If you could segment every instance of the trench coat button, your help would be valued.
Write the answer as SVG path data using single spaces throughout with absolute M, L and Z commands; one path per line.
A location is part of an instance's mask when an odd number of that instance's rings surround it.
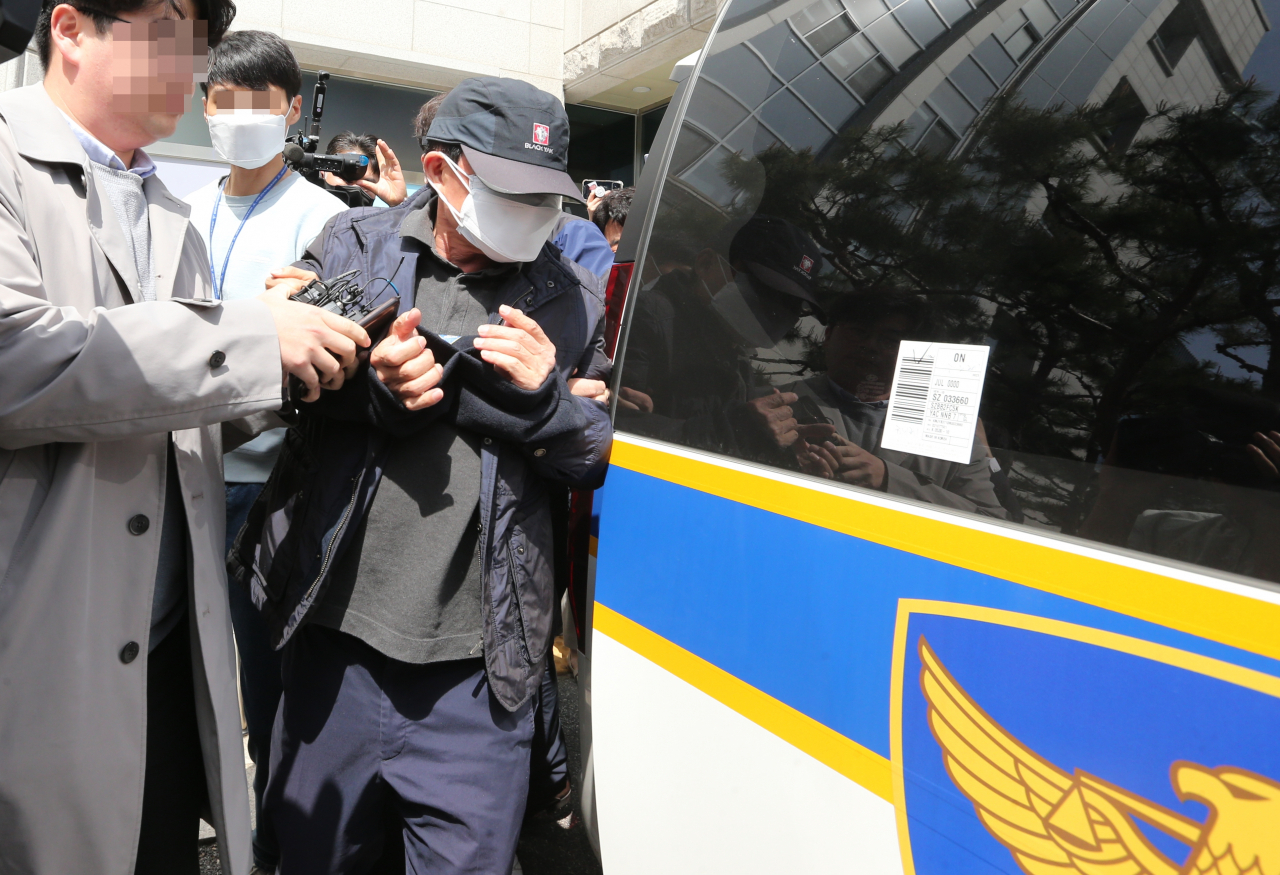
M 135 536 L 139 536 L 148 531 L 150 524 L 149 518 L 141 513 L 130 518 L 128 522 L 128 531 Z
M 539 448 L 534 450 L 533 455 L 540 458 L 546 455 L 546 448 Z
M 517 553 L 521 555 L 525 554 L 525 548 L 522 546 L 518 546 L 517 549 Z
M 122 648 L 119 654 L 119 658 L 122 663 L 127 665 L 134 661 L 139 654 L 140 650 L 138 642 L 130 641 Z
M 555 287 L 555 283 L 551 280 L 547 280 L 546 283 L 546 287 L 549 288 L 553 288 Z
M 223 366 L 226 360 L 226 356 L 224 352 L 220 350 L 216 350 L 210 357 L 208 361 L 210 369 L 216 369 Z
M 491 437 L 484 437 L 483 440 L 483 444 L 487 445 L 491 445 L 493 442 Z
M 525 302 L 526 306 L 531 306 L 533 301 L 533 297 L 532 296 L 528 296 L 525 298 Z

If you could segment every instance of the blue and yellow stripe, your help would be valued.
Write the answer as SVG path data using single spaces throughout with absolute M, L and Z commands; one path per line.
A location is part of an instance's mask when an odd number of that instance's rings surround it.
M 882 797 L 893 800 L 889 712 L 895 625 L 900 599 L 927 599 L 1017 612 L 1133 637 L 1280 676 L 1280 603 L 1224 588 L 1206 586 L 1104 558 L 1091 550 L 965 521 L 864 500 L 856 493 L 811 488 L 795 477 L 772 476 L 623 437 L 615 443 L 609 481 L 597 500 L 600 518 L 595 627 Z

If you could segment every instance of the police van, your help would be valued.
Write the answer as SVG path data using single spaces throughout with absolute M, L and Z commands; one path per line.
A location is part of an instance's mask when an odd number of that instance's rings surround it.
M 616 359 L 612 389 L 616 438 L 605 488 L 574 500 L 573 600 L 583 668 L 588 817 L 607 873 L 1016 873 L 1066 875 L 1280 872 L 1280 107 L 1280 50 L 1265 0 L 729 0 L 703 50 L 675 70 L 681 82 L 645 166 L 607 293 Z

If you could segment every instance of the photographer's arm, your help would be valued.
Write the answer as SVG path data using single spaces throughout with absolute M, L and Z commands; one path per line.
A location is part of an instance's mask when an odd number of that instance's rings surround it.
M 383 201 L 389 207 L 397 206 L 407 198 L 407 186 L 400 163 L 389 145 L 379 138 L 376 148 L 376 154 L 380 177 L 376 183 L 365 179 L 357 180 L 354 184 Z

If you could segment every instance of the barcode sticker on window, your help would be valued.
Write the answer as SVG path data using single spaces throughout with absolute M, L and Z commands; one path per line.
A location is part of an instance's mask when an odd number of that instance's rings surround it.
M 902 341 L 899 348 L 881 447 L 964 464 L 970 461 L 989 352 L 988 346 L 908 341 Z

